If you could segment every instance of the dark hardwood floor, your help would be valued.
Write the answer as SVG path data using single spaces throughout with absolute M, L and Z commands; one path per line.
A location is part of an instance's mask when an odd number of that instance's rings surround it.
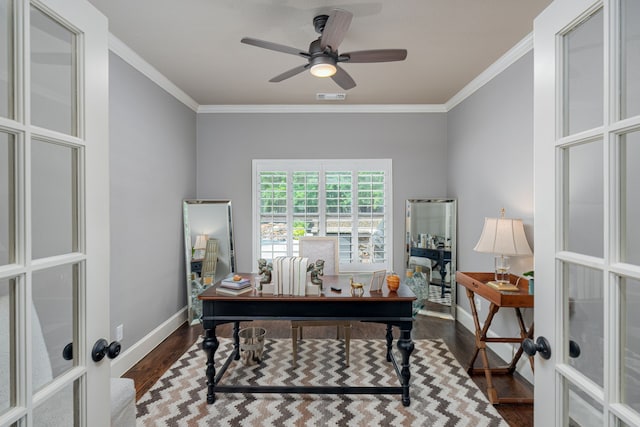
M 202 333 L 202 328 L 198 326 L 190 327 L 185 323 L 142 360 L 122 376 L 134 379 L 136 388 L 136 398 L 139 399 L 186 350 L 192 345 Z M 419 315 L 414 323 L 413 339 L 443 339 L 461 365 L 466 368 L 474 349 L 474 335 L 458 322 Z M 533 406 L 524 404 L 503 404 L 495 406 L 497 410 L 511 426 L 525 427 L 533 426 Z M 532 397 L 534 388 L 517 373 L 514 377 L 506 376 L 493 376 L 494 383 L 499 395 L 514 395 Z M 385 325 L 355 322 L 352 331 L 352 338 L 373 338 L 382 339 L 385 335 Z M 270 338 L 290 338 L 290 321 L 255 321 L 252 326 L 261 326 L 266 328 Z M 314 327 L 305 329 L 305 338 L 335 338 L 335 327 Z M 217 335 L 232 337 L 232 324 L 217 327 Z M 473 379 L 482 391 L 487 390 L 484 375 L 474 375 Z M 488 357 L 492 366 L 505 364 L 491 351 Z

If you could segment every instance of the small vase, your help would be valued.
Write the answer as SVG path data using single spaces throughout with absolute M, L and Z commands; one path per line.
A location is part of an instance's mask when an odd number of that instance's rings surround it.
M 534 278 L 530 278 L 529 280 L 528 278 L 528 292 L 531 296 L 532 295 L 534 294 Z

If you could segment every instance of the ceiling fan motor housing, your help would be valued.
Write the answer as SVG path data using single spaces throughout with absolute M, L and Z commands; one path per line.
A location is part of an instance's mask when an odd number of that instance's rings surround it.
M 325 27 L 327 21 L 329 17 L 329 15 L 322 14 L 324 15 L 319 15 L 313 18 L 313 23 L 315 30 L 317 33 L 322 34 L 323 31 Z

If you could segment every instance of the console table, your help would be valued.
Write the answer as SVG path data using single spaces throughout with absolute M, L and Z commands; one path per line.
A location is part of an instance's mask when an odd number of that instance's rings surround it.
M 534 308 L 534 296 L 528 292 L 528 280 L 510 274 L 510 282 L 519 286 L 519 291 L 500 291 L 486 284 L 494 279 L 494 273 L 472 273 L 456 272 L 456 281 L 464 287 L 468 297 L 475 327 L 475 349 L 467 370 L 470 375 L 484 373 L 487 383 L 487 392 L 489 400 L 492 404 L 509 403 L 533 403 L 533 398 L 513 397 L 499 397 L 492 381 L 492 374 L 512 375 L 515 371 L 517 363 L 523 354 L 523 350 L 520 346 L 509 364 L 504 367 L 490 367 L 486 351 L 488 343 L 521 343 L 526 338 L 533 338 L 534 328 L 533 323 L 526 329 L 520 308 Z M 487 334 L 493 319 L 498 310 L 504 307 L 514 309 L 520 330 L 520 337 L 511 337 L 489 338 Z M 474 296 L 477 295 L 490 302 L 489 311 L 483 327 L 480 326 Z M 482 368 L 473 368 L 478 355 L 480 354 L 483 366 Z M 534 360 L 530 355 L 529 360 L 532 371 L 534 368 Z
M 217 284 L 203 292 L 199 297 L 203 305 L 202 323 L 205 331 L 203 347 L 207 354 L 206 372 L 207 380 L 207 403 L 215 402 L 215 392 L 268 393 L 347 394 L 401 394 L 403 406 L 410 406 L 409 383 L 410 378 L 409 357 L 414 348 L 414 344 L 411 338 L 412 321 L 412 303 L 416 298 L 412 291 L 402 284 L 397 292 L 390 292 L 385 285 L 380 292 L 369 293 L 367 289 L 363 296 L 352 296 L 348 276 L 323 276 L 325 294 L 318 296 L 290 296 L 263 294 L 255 290 L 236 296 L 229 296 L 216 293 Z M 378 387 L 304 386 L 227 386 L 218 384 L 232 361 L 240 359 L 239 338 L 239 322 L 254 320 L 337 320 L 374 322 L 386 324 L 386 361 L 391 362 L 399 378 L 400 386 Z M 217 373 L 214 364 L 215 353 L 219 345 L 216 335 L 216 326 L 233 322 L 234 349 Z M 402 359 L 399 364 L 392 352 L 393 335 L 392 331 L 393 326 L 399 327 L 400 334 L 397 344 Z M 330 288 L 339 288 L 342 292 L 333 292 Z M 253 280 L 253 274 L 240 274 L 249 277 Z
M 445 291 L 446 265 L 451 262 L 451 251 L 440 248 L 435 249 L 431 248 L 427 248 L 411 247 L 410 252 L 411 256 L 427 258 L 436 261 L 436 265 L 439 266 L 439 270 L 441 278 L 440 287 L 441 285 L 441 297 L 444 298 Z

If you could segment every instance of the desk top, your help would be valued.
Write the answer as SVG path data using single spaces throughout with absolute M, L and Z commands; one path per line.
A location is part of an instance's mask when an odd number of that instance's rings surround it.
M 529 308 L 534 307 L 534 295 L 529 294 L 528 289 L 528 280 L 514 275 L 510 275 L 510 282 L 517 285 L 519 289 L 518 291 L 500 291 L 486 284 L 486 282 L 494 280 L 494 273 L 462 272 L 456 272 L 456 281 L 461 285 L 486 299 L 500 307 L 512 307 Z
M 251 280 L 252 286 L 252 291 L 235 296 L 234 295 L 218 294 L 215 289 L 219 286 L 219 282 L 209 288 L 200 294 L 198 298 L 202 300 L 224 300 L 235 299 L 245 301 L 281 301 L 285 300 L 290 301 L 331 301 L 336 302 L 341 301 L 353 303 L 373 302 L 388 301 L 386 302 L 411 301 L 416 299 L 415 295 L 406 285 L 402 284 L 396 292 L 389 291 L 385 282 L 380 292 L 369 292 L 369 283 L 370 277 L 367 281 L 361 280 L 364 273 L 360 273 L 336 275 L 327 275 L 323 276 L 323 295 L 317 295 L 296 296 L 290 295 L 274 295 L 260 292 L 255 289 L 254 282 L 256 274 L 252 273 L 235 273 Z M 353 275 L 355 281 L 365 282 L 364 293 L 362 296 L 355 296 L 351 295 L 350 279 Z M 331 290 L 332 287 L 341 288 L 342 292 L 335 292 Z

